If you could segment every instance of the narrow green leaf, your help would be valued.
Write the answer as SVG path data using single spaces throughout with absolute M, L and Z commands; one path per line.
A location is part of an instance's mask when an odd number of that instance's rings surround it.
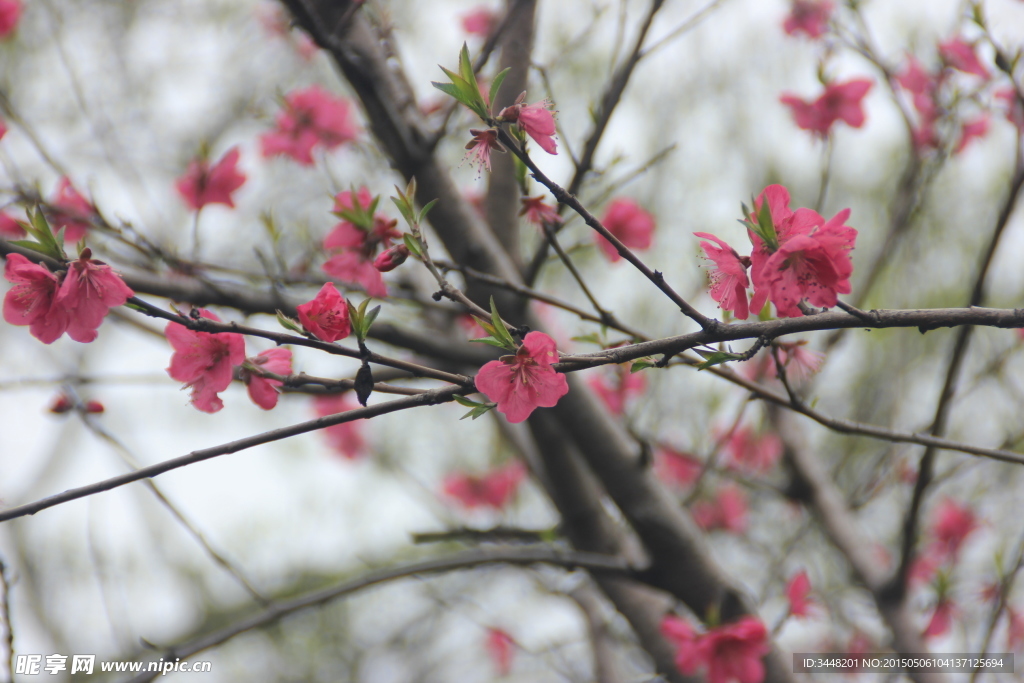
M 487 337 L 485 338 L 471 339 L 470 342 L 484 343 L 490 345 L 500 348 L 505 349 L 509 348 L 506 344 L 492 337 Z
M 436 88 L 447 94 L 463 104 L 468 104 L 464 101 L 464 97 L 460 88 L 454 84 L 450 83 L 430 82 Z
M 491 320 L 495 330 L 497 339 L 505 343 L 506 347 L 511 349 L 515 349 L 515 343 L 507 329 L 502 321 L 497 309 L 493 295 L 490 299 Z
M 303 332 L 301 325 L 284 314 L 279 309 L 276 313 L 277 320 L 280 325 L 287 330 L 299 333 Z
M 456 395 L 452 398 L 458 403 L 466 407 L 474 408 L 483 404 L 472 400 L 460 395 Z
M 724 363 L 735 360 L 742 359 L 741 355 L 725 352 L 714 352 L 710 353 L 697 350 L 706 360 L 697 366 L 697 370 L 703 370 Z
M 460 76 L 468 83 L 476 83 L 476 77 L 470 57 L 467 44 L 464 41 L 459 57 L 459 68 Z
M 649 359 L 638 359 L 632 363 L 630 370 L 630 374 L 635 373 L 651 367 L 655 367 L 655 363 L 650 361 Z
M 572 337 L 571 341 L 594 344 L 600 347 L 604 346 L 603 341 L 597 333 L 591 333 L 589 334 L 580 336 Z
M 417 224 L 422 223 L 423 219 L 434 206 L 437 203 L 438 199 L 433 199 L 424 206 L 420 211 L 417 220 Z
M 508 74 L 511 70 L 511 67 L 507 67 L 498 74 L 497 74 L 492 82 L 489 92 L 489 101 L 493 109 L 495 105 L 496 97 L 503 82 Z
M 370 327 L 377 317 L 381 309 L 380 304 L 369 311 L 364 318 L 363 325 L 363 332 L 365 337 Z
M 473 420 L 474 420 L 496 407 L 496 404 L 486 404 L 472 410 L 470 414 Z
M 415 224 L 415 215 L 412 211 L 407 202 L 402 199 L 392 196 L 391 199 L 399 210 L 407 224 L 411 226 Z
M 13 240 L 8 243 L 32 250 L 41 254 L 49 256 L 54 256 L 47 249 L 45 246 L 36 242 L 28 240 Z
M 361 320 L 365 315 L 367 307 L 371 300 L 370 298 L 365 298 L 360 304 L 358 308 L 358 312 Z
M 422 259 L 422 254 L 418 243 L 414 236 L 406 232 L 403 236 L 403 241 L 404 243 L 411 253 L 417 257 Z

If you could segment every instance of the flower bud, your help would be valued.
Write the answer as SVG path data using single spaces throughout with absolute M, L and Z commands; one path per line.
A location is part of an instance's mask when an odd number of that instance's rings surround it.
M 103 404 L 98 401 L 94 400 L 90 400 L 86 402 L 84 409 L 86 413 L 95 414 L 100 414 L 104 412 L 105 408 Z
M 63 393 L 58 395 L 49 408 L 49 412 L 56 414 L 63 414 L 73 410 L 74 404 L 70 397 Z
M 386 250 L 379 255 L 373 263 L 374 268 L 381 272 L 388 272 L 396 268 L 407 260 L 410 252 L 408 248 L 405 244 L 400 244 Z

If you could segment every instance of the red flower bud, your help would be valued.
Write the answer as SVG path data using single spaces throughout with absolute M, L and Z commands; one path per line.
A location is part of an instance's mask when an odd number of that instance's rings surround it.
M 103 404 L 98 401 L 94 400 L 86 401 L 85 408 L 85 412 L 92 414 L 100 414 L 104 412 L 105 408 Z
M 60 393 L 50 406 L 49 412 L 56 414 L 63 414 L 70 411 L 75 407 L 73 402 L 65 393 Z
M 408 247 L 404 244 L 399 244 L 384 251 L 374 260 L 373 265 L 379 272 L 388 272 L 396 268 L 407 260 L 410 253 Z

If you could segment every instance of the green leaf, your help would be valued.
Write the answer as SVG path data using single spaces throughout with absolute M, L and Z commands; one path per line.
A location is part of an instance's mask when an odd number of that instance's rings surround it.
M 400 197 L 391 197 L 391 199 L 399 210 L 406 222 L 411 226 L 415 224 L 415 215 L 412 208 L 409 204 L 404 195 L 400 193 Z
M 295 321 L 284 314 L 278 309 L 276 313 L 278 323 L 284 328 L 290 331 L 296 332 L 301 334 L 303 330 L 300 324 Z
M 367 335 L 370 327 L 377 317 L 381 309 L 380 304 L 369 311 L 365 316 L 363 320 L 363 338 Z
M 498 340 L 493 337 L 488 337 L 484 338 L 480 338 L 468 340 L 471 342 L 483 343 L 504 349 L 508 348 L 504 342 Z
M 420 211 L 417 220 L 417 224 L 422 223 L 423 219 L 427 214 L 434 206 L 437 203 L 438 199 L 433 199 L 424 206 Z
M 13 240 L 8 243 L 32 250 L 45 255 L 51 255 L 44 246 L 36 242 L 28 240 Z
M 651 367 L 656 367 L 656 364 L 649 359 L 638 359 L 631 364 L 630 370 L 630 374 L 635 373 Z
M 731 353 L 718 351 L 714 352 L 706 352 L 696 349 L 699 354 L 707 359 L 696 367 L 700 371 L 727 362 L 742 359 L 742 355 Z
M 489 101 L 492 107 L 492 112 L 496 101 L 496 97 L 503 82 L 508 74 L 511 70 L 511 67 L 508 67 L 497 74 L 492 82 L 489 92 Z
M 414 236 L 406 232 L 403 236 L 403 242 L 412 254 L 421 259 L 422 259 L 422 255 L 418 241 Z
M 490 302 L 491 318 L 492 324 L 496 333 L 495 336 L 498 340 L 504 342 L 507 348 L 512 349 L 516 348 L 515 343 L 504 324 L 498 312 L 493 296 L 490 296 Z
M 484 404 L 480 403 L 472 400 L 460 395 L 456 395 L 452 398 L 458 403 L 466 407 L 476 407 Z
M 770 251 L 774 251 L 779 247 L 778 238 L 772 218 L 769 203 L 766 196 L 762 201 L 761 206 L 757 213 L 758 225 L 755 231 L 767 245 Z
M 467 104 L 464 100 L 461 89 L 454 84 L 450 83 L 432 82 L 430 83 L 436 88 L 447 94 L 463 104 Z
M 600 347 L 604 348 L 604 343 L 599 334 L 595 332 L 585 335 L 573 337 L 572 336 L 571 341 L 594 344 Z
M 464 42 L 459 57 L 459 68 L 460 76 L 468 83 L 476 83 L 476 77 L 469 54 L 467 43 Z

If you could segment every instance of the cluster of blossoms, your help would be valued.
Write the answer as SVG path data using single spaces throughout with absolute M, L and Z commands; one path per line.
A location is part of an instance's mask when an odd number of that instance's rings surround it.
M 941 144 L 938 123 L 948 108 L 942 102 L 960 96 L 946 92 L 945 84 L 950 83 L 954 71 L 962 72 L 986 83 L 990 81 L 991 74 L 978 58 L 972 45 L 957 37 L 936 46 L 942 67 L 931 73 L 912 55 L 908 55 L 907 62 L 897 77 L 897 81 L 903 90 L 909 95 L 918 119 L 913 135 L 914 143 L 919 150 L 938 148 Z M 983 137 L 988 132 L 989 122 L 987 115 L 981 114 L 959 123 L 959 139 L 953 151 L 958 154 L 974 139 Z M 1013 111 L 1017 98 L 1013 88 L 997 91 L 996 96 L 1007 100 L 1009 106 L 1006 117 L 1017 125 L 1022 125 L 1014 120 Z
M 191 391 L 191 403 L 202 412 L 213 413 L 223 409 L 223 403 L 218 394 L 229 386 L 234 376 L 235 368 L 240 366 L 239 377 L 247 386 L 250 398 L 263 409 L 270 410 L 276 406 L 281 381 L 263 376 L 263 371 L 279 375 L 291 374 L 292 354 L 290 349 L 276 348 L 265 351 L 252 358 L 246 358 L 244 336 L 236 333 L 213 333 L 193 330 L 179 323 L 171 322 L 165 327 L 165 335 L 174 350 L 170 365 L 167 370 L 170 377 L 185 384 Z M 197 309 L 196 315 L 220 323 L 216 315 L 204 309 Z
M 402 233 L 396 228 L 398 220 L 390 219 L 382 214 L 371 214 L 375 201 L 367 188 L 363 187 L 356 192 L 344 191 L 335 196 L 335 214 L 342 219 L 323 240 L 324 249 L 335 254 L 321 266 L 325 272 L 343 281 L 361 285 L 369 296 L 386 297 L 388 292 L 380 273 L 393 269 L 410 254 L 404 244 L 392 246 L 393 240 L 402 240 Z M 379 248 L 385 249 L 381 254 L 377 255 Z
M 762 683 L 765 671 L 762 659 L 770 650 L 768 631 L 760 620 L 751 616 L 745 616 L 736 621 L 718 626 L 701 633 L 696 631 L 690 623 L 673 615 L 667 615 L 661 623 L 662 634 L 676 647 L 675 664 L 683 674 L 693 674 L 704 668 L 709 683 Z
M 55 273 L 17 253 L 8 254 L 5 269 L 5 278 L 14 285 L 5 295 L 3 309 L 4 321 L 14 325 L 28 325 L 31 334 L 44 343 L 50 344 L 67 332 L 72 339 L 81 342 L 92 342 L 97 336 L 99 326 L 110 309 L 124 304 L 134 293 L 108 265 L 91 259 L 91 251 L 85 248 L 78 259 L 69 263 L 66 270 L 60 270 Z
M 853 270 L 850 256 L 857 234 L 856 230 L 844 224 L 850 213 L 850 209 L 844 209 L 828 222 L 814 210 L 803 208 L 792 211 L 789 207 L 790 196 L 785 187 L 773 185 L 766 188 L 755 201 L 755 210 L 748 223 L 748 234 L 753 247 L 751 256 L 741 256 L 724 241 L 708 233 L 695 233 L 697 237 L 715 242 L 701 242 L 702 249 L 717 266 L 710 274 L 712 298 L 725 310 L 732 311 L 738 319 L 746 319 L 750 311 L 759 312 L 768 299 L 774 304 L 780 317 L 796 317 L 802 315 L 799 305 L 803 300 L 820 307 L 835 307 L 838 294 L 850 293 L 849 278 Z M 753 294 L 748 302 L 747 290 L 752 282 Z M 766 202 L 769 212 L 761 210 Z

